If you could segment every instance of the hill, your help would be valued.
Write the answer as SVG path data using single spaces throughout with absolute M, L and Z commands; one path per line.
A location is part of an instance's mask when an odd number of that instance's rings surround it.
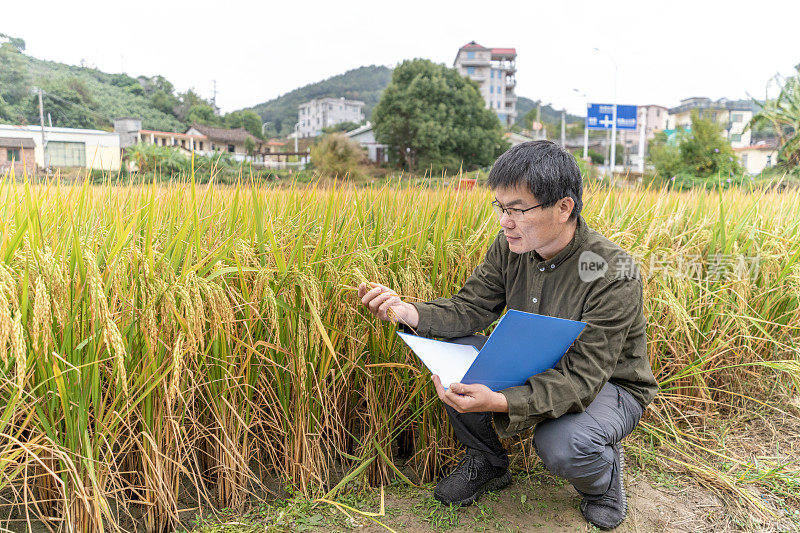
M 348 99 L 360 100 L 365 102 L 365 116 L 369 119 L 372 109 L 378 102 L 383 91 L 391 79 L 392 70 L 386 67 L 371 65 L 350 70 L 342 74 L 331 77 L 322 81 L 306 85 L 271 100 L 246 109 L 256 112 L 264 122 L 272 122 L 274 129 L 283 134 L 289 134 L 297 121 L 298 106 L 302 103 L 316 98 L 329 97 L 344 97 Z
M 365 116 L 369 119 L 373 107 L 378 102 L 383 91 L 391 80 L 392 70 L 386 67 L 373 65 L 354 69 L 319 82 L 313 83 L 289 92 L 277 98 L 246 109 L 256 112 L 264 122 L 271 122 L 275 130 L 285 135 L 291 132 L 297 120 L 297 112 L 299 104 L 315 98 L 328 97 L 343 97 L 365 101 Z M 525 115 L 536 106 L 536 101 L 523 97 L 518 97 L 517 106 L 518 115 L 516 123 L 522 125 Z M 556 123 L 561 120 L 561 111 L 547 105 L 541 109 L 543 122 Z M 582 122 L 584 118 L 573 115 L 567 115 L 568 122 Z
M 134 78 L 125 74 L 110 74 L 91 67 L 70 65 L 35 58 L 24 53 L 25 45 L 23 40 L 0 34 L 0 123 L 35 124 L 39 123 L 38 100 L 33 88 L 41 88 L 44 92 L 45 121 L 49 117 L 54 126 L 86 128 L 112 129 L 114 118 L 129 116 L 141 118 L 143 129 L 183 131 L 193 122 L 229 127 L 243 126 L 256 136 L 261 136 L 261 122 L 272 122 L 271 134 L 289 134 L 297 120 L 297 108 L 302 102 L 321 97 L 342 97 L 365 101 L 365 116 L 369 118 L 383 91 L 391 80 L 392 70 L 383 66 L 364 66 L 291 91 L 275 99 L 220 117 L 210 103 L 190 90 L 178 94 L 171 83 L 161 76 Z M 531 99 L 519 96 L 517 124 L 521 124 L 527 112 L 537 104 Z M 545 105 L 542 109 L 542 121 L 554 123 L 560 121 L 560 111 Z M 569 115 L 568 121 L 583 119 Z
M 44 89 L 45 121 L 48 113 L 54 126 L 111 129 L 115 117 L 131 116 L 143 118 L 143 128 L 172 131 L 181 130 L 185 125 L 173 114 L 162 111 L 153 105 L 152 97 L 138 80 L 124 74 L 109 74 L 96 69 L 42 60 L 23 54 L 24 42 L 18 39 L 6 38 L 6 42 L 0 43 L 0 123 L 39 123 L 38 98 L 33 92 L 36 87 Z

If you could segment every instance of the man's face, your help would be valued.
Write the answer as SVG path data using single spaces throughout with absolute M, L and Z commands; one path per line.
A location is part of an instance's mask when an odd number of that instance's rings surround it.
M 563 230 L 565 219 L 558 203 L 554 206 L 534 208 L 524 213 L 521 220 L 513 219 L 504 212 L 499 221 L 512 252 L 520 254 L 534 250 L 546 256 L 548 251 L 555 246 L 559 235 Z M 519 187 L 515 188 L 498 188 L 493 191 L 496 199 L 502 206 L 520 209 L 525 209 L 535 206 L 540 203 L 527 188 Z

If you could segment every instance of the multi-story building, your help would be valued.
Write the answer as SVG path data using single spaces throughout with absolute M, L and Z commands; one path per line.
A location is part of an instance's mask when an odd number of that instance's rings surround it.
M 722 125 L 726 136 L 732 147 L 736 148 L 750 146 L 751 140 L 751 131 L 743 131 L 753 116 L 755 110 L 753 102 L 746 100 L 729 100 L 724 98 L 714 101 L 706 97 L 693 97 L 681 100 L 681 105 L 669 109 L 668 129 L 682 129 L 691 126 L 691 115 L 694 110 L 698 111 L 701 117 L 708 118 Z
M 509 126 L 515 122 L 517 114 L 516 107 L 517 97 L 515 93 L 516 53 L 515 48 L 486 48 L 472 41 L 460 48 L 454 62 L 454 67 L 461 74 L 468 77 L 477 83 L 488 108 L 494 110 L 503 124 Z
M 631 167 L 638 168 L 642 157 L 639 153 L 639 147 L 641 128 L 644 127 L 645 137 L 644 153 L 647 154 L 647 146 L 651 140 L 655 137 L 656 132 L 666 130 L 669 116 L 667 107 L 656 105 L 641 105 L 637 107 L 637 130 L 617 130 L 618 143 L 623 145 L 624 153 L 624 161 L 626 166 Z
M 301 104 L 298 109 L 298 136 L 302 138 L 315 136 L 322 133 L 323 128 L 330 127 L 345 122 L 352 122 L 356 124 L 363 122 L 365 118 L 363 110 L 364 102 L 355 100 L 347 100 L 343 98 L 326 97 L 312 100 Z

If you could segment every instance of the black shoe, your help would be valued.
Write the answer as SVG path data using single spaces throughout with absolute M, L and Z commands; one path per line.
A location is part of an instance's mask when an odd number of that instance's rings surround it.
M 461 505 L 469 505 L 476 501 L 484 492 L 502 489 L 511 483 L 511 474 L 508 468 L 498 467 L 493 466 L 484 455 L 477 451 L 468 449 L 466 454 L 450 474 L 441 480 L 434 489 L 434 498 L 444 504 Z
M 612 446 L 615 454 L 615 459 L 613 467 L 611 485 L 605 494 L 595 499 L 583 499 L 580 507 L 583 515 L 587 521 L 599 528 L 605 530 L 617 528 L 624 520 L 627 512 L 627 499 L 623 482 L 623 474 L 625 463 L 623 447 L 618 443 Z

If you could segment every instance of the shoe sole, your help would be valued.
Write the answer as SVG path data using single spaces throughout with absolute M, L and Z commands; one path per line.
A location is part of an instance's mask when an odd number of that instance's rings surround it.
M 469 506 L 480 498 L 480 496 L 487 492 L 499 490 L 509 485 L 512 478 L 511 473 L 508 469 L 503 475 L 496 478 L 494 478 L 478 488 L 478 490 L 468 498 L 458 501 L 447 501 L 441 498 L 434 492 L 434 498 L 441 503 L 446 505 L 465 506 Z

